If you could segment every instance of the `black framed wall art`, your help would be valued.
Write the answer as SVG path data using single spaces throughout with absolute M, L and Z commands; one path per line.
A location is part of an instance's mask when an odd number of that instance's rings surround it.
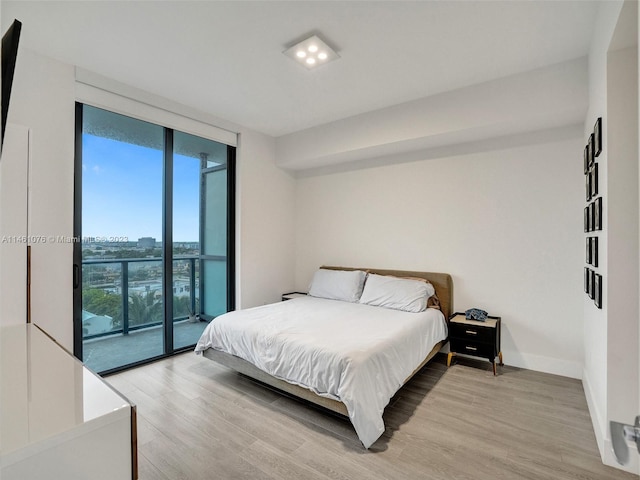
M 590 270 L 588 267 L 584 267 L 584 292 L 588 294 L 590 290 L 590 280 L 591 276 L 590 274 Z
M 588 207 L 585 207 L 584 210 L 584 231 L 585 233 L 589 231 L 588 228 L 589 224 L 588 223 Z
M 598 117 L 593 127 L 593 131 L 589 135 L 583 151 L 583 171 L 585 178 L 585 197 L 586 205 L 584 209 L 584 231 L 587 235 L 585 237 L 585 263 L 588 265 L 584 267 L 584 291 L 594 303 L 598 309 L 602 309 L 603 276 L 595 271 L 601 263 L 599 248 L 599 237 L 590 232 L 603 231 L 603 198 L 600 194 L 599 181 L 599 163 L 596 159 L 603 153 L 603 117 Z
M 594 157 L 599 156 L 602 150 L 602 119 L 603 118 L 599 117 L 596 122 L 594 126 Z
M 585 146 L 584 151 L 583 158 L 584 156 L 584 173 L 586 176 L 589 170 L 589 151 L 588 146 Z
M 587 264 L 591 264 L 591 237 L 587 237 L 586 239 L 586 243 L 585 260 Z
M 594 214 L 593 230 L 601 231 L 603 226 L 602 219 L 603 221 L 602 214 L 602 197 L 598 197 L 593 203 L 594 209 L 593 216 Z
M 598 267 L 598 237 L 591 237 L 589 238 L 590 254 L 589 256 L 590 260 L 590 264 L 595 267 Z
M 589 175 L 590 195 L 590 199 L 596 197 L 598 194 L 598 165 L 596 162 L 589 171 Z

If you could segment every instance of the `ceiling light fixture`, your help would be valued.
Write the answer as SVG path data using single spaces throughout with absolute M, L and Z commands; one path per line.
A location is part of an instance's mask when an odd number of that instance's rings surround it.
M 337 53 L 316 35 L 314 35 L 292 46 L 283 52 L 283 53 L 308 69 L 313 69 L 319 66 L 341 57 Z

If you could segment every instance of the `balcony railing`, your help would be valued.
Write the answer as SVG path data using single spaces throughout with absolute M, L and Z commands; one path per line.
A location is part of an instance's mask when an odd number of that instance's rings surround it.
M 83 340 L 117 334 L 126 335 L 136 330 L 163 325 L 162 270 L 163 258 L 129 258 L 125 259 L 92 259 L 83 261 Z M 173 287 L 174 295 L 173 322 L 188 320 L 190 313 L 197 313 L 199 282 L 197 274 L 198 256 L 180 255 L 173 258 L 174 283 Z M 111 317 L 111 328 L 85 329 L 85 311 L 87 315 L 87 324 L 92 319 L 100 318 L 103 324 Z M 94 304 L 85 305 L 85 294 L 90 290 L 96 290 L 99 298 Z M 119 311 L 115 308 L 114 299 L 120 296 Z M 188 297 L 188 303 L 175 300 Z M 105 266 L 97 271 L 96 266 Z

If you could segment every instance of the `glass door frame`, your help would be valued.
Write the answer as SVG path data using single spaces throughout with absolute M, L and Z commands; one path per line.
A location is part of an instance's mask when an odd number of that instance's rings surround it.
M 164 355 L 174 353 L 173 342 L 174 338 L 173 321 L 173 154 L 173 130 L 165 127 L 164 132 L 164 142 L 163 195 L 162 254 L 163 270 L 162 274 L 163 306 L 164 310 L 163 315 L 164 351 Z
M 173 160 L 174 156 L 173 147 L 174 129 L 155 123 L 164 129 L 163 174 L 163 203 L 162 224 L 163 307 L 164 350 L 163 354 L 108 370 L 101 374 L 109 374 L 152 362 L 172 355 L 192 349 L 194 345 L 189 345 L 175 349 L 173 334 Z M 75 102 L 74 184 L 74 216 L 73 225 L 74 237 L 79 240 L 73 244 L 73 353 L 82 362 L 83 356 L 82 306 L 82 191 L 83 109 L 84 105 L 93 106 L 89 103 Z M 227 311 L 235 310 L 235 274 L 236 260 L 235 256 L 236 180 L 236 147 L 227 145 L 227 258 Z M 199 261 L 200 275 L 200 298 L 203 298 L 205 286 L 202 277 L 202 244 Z M 204 213 L 201 204 L 200 217 Z M 127 114 L 131 118 L 136 118 Z

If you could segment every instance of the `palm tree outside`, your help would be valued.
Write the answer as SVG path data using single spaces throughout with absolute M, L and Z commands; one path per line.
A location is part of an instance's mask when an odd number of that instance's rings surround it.
M 154 289 L 141 294 L 129 294 L 129 324 L 130 326 L 147 324 L 152 323 L 162 322 L 163 315 L 162 302 L 161 298 L 157 297 Z

